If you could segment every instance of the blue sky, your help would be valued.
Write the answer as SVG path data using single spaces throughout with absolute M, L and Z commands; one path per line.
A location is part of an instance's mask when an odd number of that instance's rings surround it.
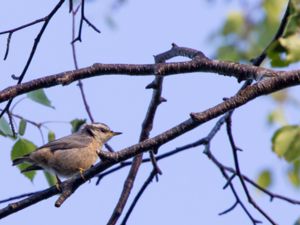
M 116 29 L 110 28 L 104 20 L 112 2 L 107 1 L 93 1 L 86 5 L 86 15 L 101 31 L 100 36 L 84 24 L 83 33 L 83 42 L 76 45 L 80 67 L 89 66 L 96 62 L 107 63 L 153 63 L 153 56 L 169 49 L 174 41 L 177 45 L 198 49 L 210 56 L 216 48 L 208 36 L 221 25 L 228 12 L 239 8 L 234 1 L 215 1 L 216 5 L 194 0 L 182 1 L 136 1 L 129 1 L 119 10 L 111 13 L 117 25 Z M 219 217 L 218 213 L 230 207 L 235 201 L 231 191 L 222 189 L 225 181 L 218 170 L 202 152 L 204 147 L 199 147 L 159 162 L 163 173 L 158 182 L 152 183 L 138 204 L 130 219 L 128 224 L 199 224 L 199 220 L 204 224 L 252 224 L 240 207 L 230 213 Z M 138 140 L 141 124 L 152 93 L 144 88 L 154 77 L 102 76 L 83 81 L 87 96 L 94 118 L 109 125 L 113 130 L 122 131 L 123 135 L 114 138 L 110 143 L 116 150 L 135 144 Z M 54 207 L 56 196 L 21 211 L 2 220 L 0 224 L 42 224 L 65 223 L 106 224 L 120 194 L 128 169 L 124 169 L 104 179 L 99 186 L 95 186 L 95 179 L 79 188 L 64 204 L 60 209 Z M 275 185 L 271 189 L 295 198 L 300 194 L 289 186 L 284 174 L 287 165 L 272 154 L 270 141 L 273 131 L 266 125 L 266 115 L 274 107 L 268 97 L 262 97 L 237 110 L 233 117 L 233 130 L 237 144 L 245 151 L 239 155 L 243 171 L 250 177 L 255 178 L 260 170 L 271 167 L 275 174 Z M 232 96 L 240 86 L 235 79 L 208 73 L 195 73 L 172 76 L 165 79 L 163 95 L 168 101 L 159 107 L 152 135 L 156 135 L 188 118 L 190 112 L 199 112 L 222 101 L 222 98 Z M 26 81 L 43 76 L 74 69 L 71 52 L 71 17 L 67 12 L 67 5 L 64 5 L 50 23 L 26 76 Z M 15 113 L 36 121 L 63 121 L 46 124 L 59 137 L 70 134 L 70 126 L 66 122 L 76 118 L 87 118 L 80 96 L 79 90 L 75 83 L 65 87 L 58 86 L 45 90 L 56 110 L 25 100 L 15 107 Z M 0 137 L 1 142 L 0 157 L 0 175 L 3 179 L 1 187 L 0 199 L 46 188 L 47 184 L 41 172 L 32 183 L 11 166 L 10 156 L 11 140 Z M 11 74 L 19 74 L 23 67 L 40 26 L 35 26 L 13 34 L 8 61 L 0 61 L 1 76 L 0 89 L 16 83 L 10 78 Z M 56 3 L 31 1 L 5 1 L 0 9 L 0 31 L 5 30 L 39 18 L 47 14 Z M 269 202 L 269 198 L 250 188 L 257 202 L 280 224 L 292 224 L 299 215 L 299 208 L 280 201 Z M 164 153 L 177 147 L 194 141 L 206 135 L 217 120 L 213 120 L 161 148 L 159 153 Z M 218 158 L 232 166 L 231 151 L 223 129 L 212 143 L 212 150 Z M 132 193 L 131 200 L 151 170 L 151 165 L 142 165 Z M 29 127 L 25 136 L 37 145 L 43 144 L 39 133 L 34 127 Z M 6 36 L 0 36 L 0 55 L 5 53 Z M 246 205 L 256 218 L 268 224 L 251 206 Z

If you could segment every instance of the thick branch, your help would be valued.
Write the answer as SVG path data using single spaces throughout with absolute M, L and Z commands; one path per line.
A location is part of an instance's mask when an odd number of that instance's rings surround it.
M 300 78 L 300 71 L 281 72 L 254 66 L 222 61 L 213 60 L 207 59 L 205 56 L 201 57 L 196 56 L 193 60 L 185 62 L 151 64 L 103 64 L 97 63 L 89 67 L 82 68 L 77 70 L 68 71 L 48 76 L 43 77 L 24 83 L 6 88 L 0 92 L 0 102 L 3 102 L 25 93 L 42 88 L 46 88 L 58 85 L 66 85 L 78 80 L 89 78 L 94 76 L 109 75 L 122 75 L 143 76 L 156 74 L 160 76 L 164 76 L 173 75 L 181 73 L 200 72 L 211 72 L 221 74 L 227 76 L 235 76 L 239 81 L 253 78 L 258 80 L 262 77 L 272 77 L 280 75 L 285 76 L 293 76 L 293 86 L 299 83 L 294 80 Z

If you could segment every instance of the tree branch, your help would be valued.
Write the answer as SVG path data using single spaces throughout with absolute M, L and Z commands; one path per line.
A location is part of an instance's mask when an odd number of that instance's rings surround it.
M 254 77 L 259 80 L 263 77 L 269 77 L 273 78 L 280 77 L 278 81 L 286 77 L 284 80 L 289 83 L 285 87 L 299 84 L 300 70 L 289 71 L 287 72 L 273 70 L 254 66 L 230 62 L 206 59 L 206 57 L 195 57 L 193 60 L 185 62 L 151 64 L 103 64 L 97 63 L 89 67 L 82 68 L 77 70 L 67 71 L 49 76 L 45 76 L 22 84 L 11 86 L 1 91 L 0 92 L 0 102 L 3 102 L 25 93 L 42 88 L 46 88 L 58 85 L 67 85 L 75 81 L 82 79 L 86 79 L 94 76 L 109 75 L 121 75 L 142 76 L 153 75 L 156 70 L 156 75 L 163 76 L 173 75 L 181 73 L 202 72 L 209 72 L 221 74 L 227 76 L 234 76 L 240 81 L 249 79 Z

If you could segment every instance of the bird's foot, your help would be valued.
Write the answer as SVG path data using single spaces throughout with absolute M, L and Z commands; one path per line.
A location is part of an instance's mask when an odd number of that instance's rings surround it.
M 57 182 L 55 185 L 59 192 L 62 192 L 62 188 L 61 183 L 62 183 L 58 176 L 56 174 L 56 178 Z
M 81 176 L 81 177 L 85 182 L 86 180 L 86 179 L 83 175 L 83 174 L 85 170 L 83 168 L 79 168 L 79 172 Z

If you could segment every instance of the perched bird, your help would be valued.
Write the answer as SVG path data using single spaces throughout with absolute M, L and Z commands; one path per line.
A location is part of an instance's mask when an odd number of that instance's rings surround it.
M 98 157 L 98 153 L 101 149 L 104 143 L 114 136 L 122 133 L 120 132 L 114 132 L 106 125 L 102 123 L 94 123 L 85 125 L 80 131 L 73 134 L 50 142 L 40 147 L 34 151 L 22 157 L 13 160 L 13 166 L 26 162 L 31 164 L 30 166 L 20 172 L 26 172 L 34 170 L 43 169 L 55 174 L 59 184 L 60 182 L 59 177 L 69 177 L 79 172 L 82 174 L 83 171 L 91 167 L 96 161 Z

